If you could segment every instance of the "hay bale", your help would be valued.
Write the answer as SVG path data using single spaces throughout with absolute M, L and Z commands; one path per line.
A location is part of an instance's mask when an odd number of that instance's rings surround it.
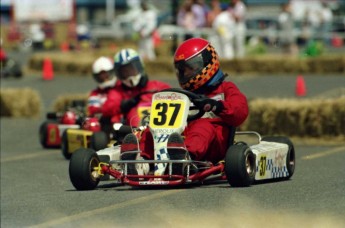
M 68 108 L 72 106 L 72 102 L 75 100 L 83 100 L 86 102 L 87 102 L 88 96 L 90 94 L 65 94 L 67 95 L 62 95 L 58 97 L 57 98 L 54 102 L 53 105 L 53 111 L 56 112 L 63 112 L 67 110 Z
M 5 88 L 0 90 L 0 99 L 1 107 L 0 116 L 17 117 L 27 117 L 31 118 L 39 116 L 41 111 L 42 103 L 41 99 L 38 92 L 32 89 L 28 88 L 20 88 L 22 89 L 14 88 Z
M 242 130 L 253 130 L 265 135 L 275 135 L 304 136 L 320 137 L 323 136 L 334 136 L 345 135 L 345 96 L 333 99 L 306 99 L 302 100 L 296 99 L 257 99 L 249 102 L 250 113 L 248 118 L 240 128 Z
M 290 57 L 279 55 L 268 54 L 261 56 L 249 56 L 241 59 L 225 60 L 220 60 L 223 71 L 230 73 L 254 73 L 258 74 L 275 73 L 298 73 L 341 73 L 345 72 L 345 57 L 338 55 L 326 55 L 312 58 L 302 57 Z M 56 73 L 74 75 L 81 75 L 90 74 L 92 62 L 101 55 L 112 57 L 117 52 L 113 49 L 107 48 L 109 49 L 102 49 L 77 51 L 64 53 L 63 52 L 35 53 L 29 61 L 29 69 L 42 71 L 42 62 L 45 57 L 50 57 L 53 63 L 54 69 Z M 154 61 L 149 61 L 145 62 L 147 70 L 150 74 L 173 74 L 173 58 L 170 54 L 164 53 L 167 55 L 160 56 Z M 165 52 L 172 53 L 167 48 L 160 47 L 160 50 Z M 117 46 L 115 50 L 119 50 L 122 46 Z

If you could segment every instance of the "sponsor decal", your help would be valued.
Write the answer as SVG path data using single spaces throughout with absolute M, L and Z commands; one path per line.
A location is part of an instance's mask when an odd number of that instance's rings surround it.
M 259 166 L 258 164 L 259 170 L 259 174 L 261 177 L 265 176 L 266 172 L 267 164 L 267 157 L 264 155 L 260 157 L 259 162 Z
M 181 100 L 183 99 L 181 95 L 174 92 L 170 94 L 165 94 L 163 95 L 159 93 L 159 94 L 154 95 L 154 99 L 157 100 Z
M 147 181 L 140 181 L 139 184 L 142 185 L 168 185 L 169 183 L 169 181 L 157 180 L 151 180 Z
M 280 170 L 284 165 L 284 157 L 283 153 L 278 153 L 280 152 L 276 151 L 275 156 L 275 160 L 274 160 L 276 165 L 277 165 Z
M 174 59 L 177 61 L 185 59 L 184 54 L 181 54 Z
M 57 132 L 56 128 L 51 128 L 49 132 L 49 142 L 52 143 L 56 141 L 57 136 Z
M 158 134 L 161 135 L 159 134 L 165 135 L 169 135 L 174 132 L 174 129 L 155 129 L 155 132 L 158 136 Z
M 162 134 L 158 135 L 155 135 L 155 139 L 158 143 L 167 141 L 168 137 L 169 139 L 169 134 Z

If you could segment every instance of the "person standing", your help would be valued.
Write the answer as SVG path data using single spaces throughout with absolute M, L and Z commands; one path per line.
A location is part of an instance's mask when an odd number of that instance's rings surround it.
M 242 0 L 231 0 L 230 3 L 230 9 L 229 7 L 230 12 L 235 20 L 235 38 L 234 36 L 235 57 L 241 58 L 244 57 L 245 53 L 245 48 L 246 30 L 245 19 L 246 11 L 246 7 Z
M 326 2 L 323 2 L 322 5 L 322 9 L 320 10 L 321 22 L 321 26 L 322 38 L 325 44 L 330 44 L 331 35 L 330 34 L 332 26 L 333 14 L 332 10 Z
M 236 25 L 233 17 L 227 9 L 228 9 L 228 5 L 222 3 L 221 7 L 222 11 L 216 16 L 213 22 L 212 27 L 215 31 L 217 35 L 217 39 L 219 46 L 219 57 L 223 59 L 233 59 L 234 57 L 234 40 Z
M 296 39 L 294 32 L 294 20 L 291 12 L 291 8 L 290 3 L 284 3 L 282 6 L 282 10 L 278 17 L 280 32 L 279 40 L 285 53 L 292 54 L 297 54 L 297 50 Z
M 138 51 L 140 56 L 143 60 L 155 60 L 156 56 L 154 48 L 153 34 L 157 27 L 157 15 L 155 11 L 156 10 L 151 9 L 147 0 L 142 0 L 140 4 L 141 9 L 141 13 L 139 14 L 137 18 L 134 22 L 133 27 L 134 29 L 139 35 Z

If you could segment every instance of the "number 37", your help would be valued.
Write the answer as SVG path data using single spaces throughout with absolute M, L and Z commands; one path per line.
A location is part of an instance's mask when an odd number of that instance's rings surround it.
M 181 104 L 177 103 L 157 103 L 154 108 L 156 110 L 156 114 L 154 115 L 153 122 L 155 125 L 160 126 L 166 125 L 168 122 L 168 126 L 172 126 L 174 125 L 177 118 L 179 112 L 181 108 Z

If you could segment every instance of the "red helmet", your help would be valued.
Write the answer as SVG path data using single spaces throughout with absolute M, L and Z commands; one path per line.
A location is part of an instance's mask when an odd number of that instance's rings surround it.
M 224 79 L 224 74 L 219 70 L 220 65 L 218 56 L 214 48 L 207 40 L 200 38 L 192 38 L 183 42 L 177 49 L 174 56 L 174 64 L 176 71 L 177 76 L 181 87 L 187 90 L 196 92 L 200 92 L 204 89 L 218 86 Z
M 95 132 L 97 132 L 101 130 L 101 127 L 98 119 L 94 117 L 89 117 L 91 118 L 86 118 L 83 124 L 83 129 L 85 130 L 89 130 Z
M 76 114 L 74 112 L 70 111 L 66 111 L 63 115 L 61 119 L 61 123 L 64 124 L 70 124 L 68 125 L 76 124 L 77 118 Z

